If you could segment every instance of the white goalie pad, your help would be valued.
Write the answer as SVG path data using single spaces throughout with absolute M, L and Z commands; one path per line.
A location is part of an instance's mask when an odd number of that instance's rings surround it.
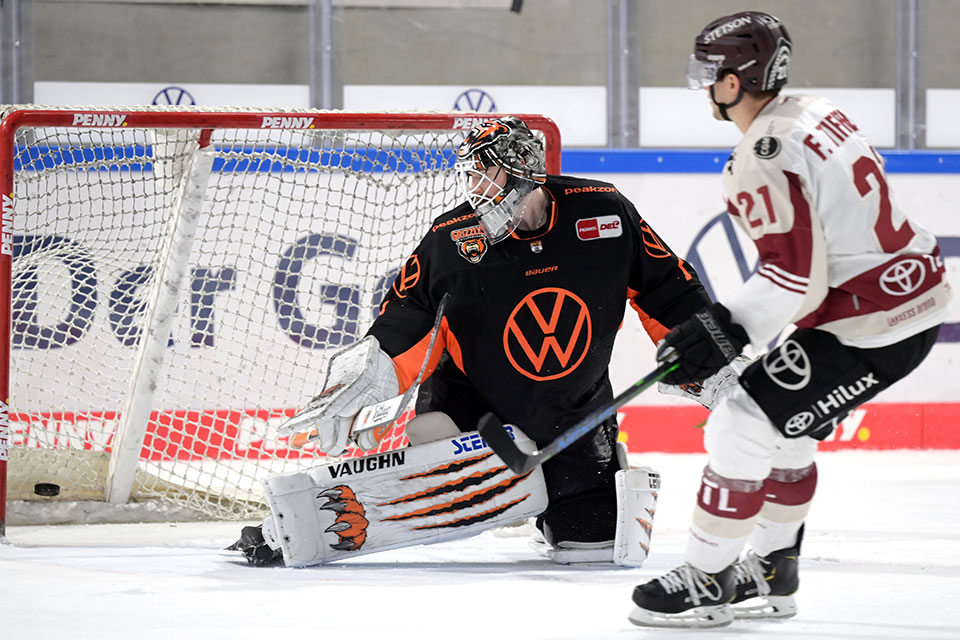
M 379 343 L 375 337 L 369 336 L 335 353 L 329 360 L 322 392 L 310 401 L 308 405 L 279 427 L 279 435 L 289 435 L 315 429 L 319 450 L 335 455 L 345 452 L 354 417 L 364 406 L 374 404 L 389 398 L 397 393 L 399 385 L 392 359 L 380 349 Z
M 659 474 L 648 467 L 630 468 L 625 445 L 618 441 L 616 452 L 621 468 L 615 475 L 615 485 L 617 497 L 617 518 L 615 538 L 613 542 L 559 542 L 556 547 L 549 545 L 538 532 L 531 541 L 530 546 L 557 564 L 608 563 L 629 567 L 640 567 L 649 553 L 660 484 Z
M 397 548 L 463 538 L 541 513 L 547 506 L 546 487 L 539 467 L 521 476 L 514 475 L 491 450 L 477 432 L 471 432 L 403 449 L 315 467 L 305 472 L 276 476 L 263 483 L 272 513 L 270 526 L 274 529 L 287 567 L 300 567 L 320 564 Z M 536 445 L 516 429 L 513 433 L 520 448 L 532 452 Z
M 642 565 L 649 553 L 660 485 L 660 475 L 646 466 L 617 471 L 615 478 L 617 495 L 618 519 L 613 554 L 614 563 L 621 566 L 638 567 Z

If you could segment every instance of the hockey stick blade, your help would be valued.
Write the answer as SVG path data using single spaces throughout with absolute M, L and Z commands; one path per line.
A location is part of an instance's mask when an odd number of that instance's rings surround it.
M 679 367 L 678 361 L 663 365 L 635 383 L 615 398 L 609 404 L 594 410 L 547 445 L 530 453 L 525 453 L 518 448 L 500 420 L 491 413 L 485 414 L 477 424 L 480 435 L 511 470 L 518 475 L 525 473 L 556 455 L 599 426 L 603 421 L 616 414 L 617 410 L 626 404 L 639 394 Z

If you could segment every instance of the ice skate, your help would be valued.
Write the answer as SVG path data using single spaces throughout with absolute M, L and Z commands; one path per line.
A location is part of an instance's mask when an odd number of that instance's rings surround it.
M 240 551 L 251 565 L 260 567 L 283 566 L 283 560 L 282 552 L 278 549 L 272 549 L 267 543 L 262 531 L 262 526 L 244 526 L 239 539 L 226 550 Z
M 630 622 L 639 626 L 658 627 L 707 628 L 725 626 L 731 623 L 734 618 L 729 602 L 735 596 L 735 574 L 733 565 L 716 574 L 705 573 L 687 563 L 662 576 L 636 587 L 633 594 L 633 600 L 636 605 L 629 615 Z
M 738 619 L 788 618 L 797 614 L 797 608 L 793 595 L 798 587 L 798 560 L 799 550 L 795 547 L 774 552 L 764 557 L 759 556 L 751 551 L 734 565 L 736 594 L 732 602 L 734 615 Z

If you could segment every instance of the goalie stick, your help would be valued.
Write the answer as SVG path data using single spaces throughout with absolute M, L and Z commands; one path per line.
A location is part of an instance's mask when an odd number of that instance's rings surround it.
M 359 444 L 361 437 L 365 440 L 361 448 L 367 450 L 374 448 L 382 439 L 388 426 L 401 417 L 418 392 L 426 369 L 430 360 L 450 294 L 446 292 L 439 302 L 435 319 L 430 335 L 423 362 L 416 378 L 409 388 L 402 394 L 381 402 L 363 407 L 354 420 L 350 437 Z M 316 428 L 311 430 L 294 434 L 290 440 L 290 445 L 295 448 L 301 448 L 309 442 L 320 438 Z
M 679 361 L 665 363 L 649 374 L 636 382 L 606 405 L 594 410 L 547 445 L 530 453 L 525 453 L 519 449 L 501 421 L 491 413 L 485 414 L 478 423 L 478 429 L 482 437 L 493 450 L 514 473 L 521 475 L 542 464 L 566 448 L 597 427 L 633 398 L 679 367 Z

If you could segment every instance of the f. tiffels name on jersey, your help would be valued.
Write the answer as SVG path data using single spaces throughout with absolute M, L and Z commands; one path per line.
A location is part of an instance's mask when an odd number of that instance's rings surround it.
M 405 464 L 405 452 L 401 449 L 400 451 L 390 452 L 374 456 L 369 456 L 345 461 L 341 463 L 329 466 L 328 471 L 333 479 L 398 466 Z

